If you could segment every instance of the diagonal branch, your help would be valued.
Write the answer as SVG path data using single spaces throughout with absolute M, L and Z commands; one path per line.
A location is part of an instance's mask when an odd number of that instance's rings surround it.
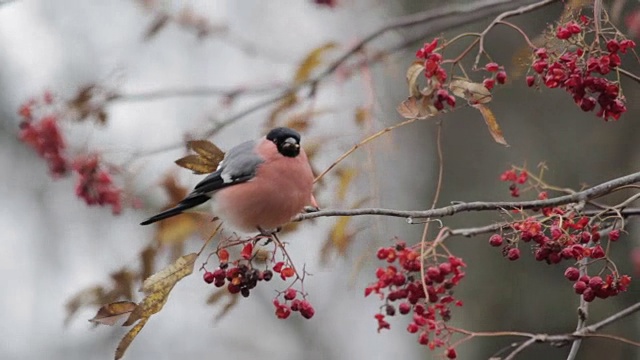
M 410 223 L 415 219 L 443 217 L 450 216 L 461 212 L 482 211 L 510 210 L 517 209 L 521 210 L 560 206 L 572 203 L 586 202 L 610 193 L 619 187 L 640 182 L 640 171 L 632 174 L 611 180 L 575 193 L 543 200 L 524 201 L 516 202 L 483 202 L 479 201 L 466 203 L 461 202 L 445 207 L 419 211 L 386 209 L 382 208 L 368 208 L 341 210 L 334 210 L 330 209 L 298 215 L 294 220 L 297 221 L 321 217 L 374 215 L 406 218 Z

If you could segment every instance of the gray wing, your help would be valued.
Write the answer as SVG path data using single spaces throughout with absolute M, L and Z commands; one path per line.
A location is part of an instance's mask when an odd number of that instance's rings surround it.
M 227 152 L 223 160 L 216 171 L 212 173 L 196 185 L 191 195 L 199 194 L 208 194 L 228 186 L 248 181 L 255 176 L 256 171 L 258 167 L 264 160 L 254 152 L 256 141 L 246 141 L 234 147 Z

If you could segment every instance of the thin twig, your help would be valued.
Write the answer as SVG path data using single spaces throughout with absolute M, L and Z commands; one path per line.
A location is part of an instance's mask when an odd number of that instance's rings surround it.
M 519 15 L 539 9 L 552 3 L 557 2 L 557 0 L 544 0 L 531 4 L 522 6 L 516 9 L 509 11 L 504 12 L 495 18 L 489 25 L 480 35 L 479 40 L 479 44 L 478 53 L 476 56 L 474 64 L 474 68 L 476 68 L 480 61 L 480 58 L 485 51 L 484 48 L 484 39 L 488 32 L 496 25 L 501 22 L 505 19 L 510 17 Z

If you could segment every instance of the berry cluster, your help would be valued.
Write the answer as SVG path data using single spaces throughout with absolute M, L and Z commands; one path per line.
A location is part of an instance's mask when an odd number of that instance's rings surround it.
M 493 74 L 490 78 L 484 78 L 483 83 L 484 87 L 489 90 L 492 90 L 496 83 L 501 84 L 505 84 L 507 80 L 507 75 L 503 67 L 494 62 L 490 62 L 485 65 L 483 69 Z
M 438 45 L 438 38 L 436 38 L 430 43 L 425 43 L 423 47 L 416 52 L 416 57 L 419 59 L 424 60 L 424 74 L 428 82 L 427 87 L 434 90 L 436 95 L 433 99 L 433 106 L 439 111 L 443 110 L 445 103 L 452 108 L 455 107 L 456 101 L 455 97 L 448 92 L 443 86 L 447 79 L 447 73 L 441 65 L 443 58 L 441 54 L 435 51 Z
M 78 176 L 75 191 L 77 196 L 83 199 L 87 205 L 111 206 L 113 214 L 119 214 L 122 210 L 122 190 L 114 184 L 112 176 L 100 162 L 99 156 L 92 154 L 84 155 L 72 160 L 66 152 L 66 143 L 60 129 L 59 121 L 60 115 L 51 109 L 54 105 L 54 96 L 47 91 L 41 99 L 31 99 L 20 107 L 19 114 L 22 118 L 20 126 L 19 139 L 34 149 L 47 163 L 51 174 L 55 179 L 68 175 L 71 169 Z
M 275 262 L 270 269 L 259 270 L 254 263 L 257 252 L 254 252 L 254 242 L 261 237 L 245 240 L 241 240 L 230 245 L 242 245 L 239 258 L 231 262 L 229 251 L 224 247 L 215 252 L 219 260 L 219 267 L 213 271 L 204 270 L 203 280 L 207 283 L 219 288 L 226 286 L 227 291 L 232 294 L 241 294 L 244 298 L 249 297 L 251 292 L 261 281 L 268 282 L 274 277 L 274 273 L 278 273 L 283 281 L 297 276 L 294 267 L 283 261 Z M 313 317 L 315 311 L 310 302 L 305 299 L 306 295 L 302 292 L 296 290 L 291 287 L 296 281 L 303 281 L 297 277 L 288 289 L 274 298 L 274 304 L 276 308 L 276 316 L 281 319 L 287 319 L 292 311 L 299 311 L 304 318 L 309 319 Z M 297 299 L 298 293 L 302 294 L 303 299 Z M 282 294 L 284 303 L 277 299 Z
M 526 183 L 528 179 L 528 172 L 525 170 L 523 170 L 518 173 L 514 169 L 510 169 L 501 174 L 500 180 L 504 182 L 511 182 L 509 189 L 512 197 L 520 197 L 520 190 L 518 186 Z
M 111 206 L 114 215 L 122 212 L 122 190 L 114 184 L 111 174 L 101 166 L 98 155 L 85 155 L 75 159 L 72 163 L 72 168 L 78 175 L 75 191 L 77 196 L 85 200 L 87 205 Z
M 593 49 L 592 44 L 585 44 L 584 35 L 588 31 L 589 18 L 581 17 L 582 26 L 573 20 L 557 28 L 555 35 L 558 39 L 571 42 L 573 47 L 564 47 L 561 53 L 543 47 L 534 50 L 534 59 L 531 68 L 535 74 L 526 77 L 527 85 L 531 87 L 540 82 L 549 88 L 563 88 L 572 95 L 575 103 L 585 112 L 593 111 L 599 105 L 596 115 L 606 121 L 611 118 L 617 121 L 626 110 L 625 99 L 621 94 L 619 83 L 603 77 L 620 65 L 621 61 L 620 55 L 625 53 L 636 45 L 632 40 L 624 39 L 611 39 L 606 42 L 606 49 L 597 48 Z
M 618 276 L 617 271 L 607 275 L 604 280 L 601 276 L 595 276 L 581 275 L 578 269 L 574 267 L 570 267 L 566 269 L 564 276 L 569 280 L 574 282 L 573 288 L 577 294 L 581 295 L 584 300 L 588 302 L 592 301 L 597 297 L 603 299 L 617 295 L 621 292 L 626 291 L 632 279 L 627 275 Z
M 64 155 L 65 146 L 65 142 L 59 127 L 57 116 L 45 113 L 43 110 L 52 105 L 53 101 L 53 95 L 49 92 L 45 92 L 41 99 L 32 98 L 20 106 L 18 113 L 22 119 L 20 124 L 19 139 L 32 148 L 47 162 L 51 175 L 56 178 L 66 175 L 69 168 L 67 161 Z
M 578 270 L 572 266 L 568 268 L 565 275 L 569 280 L 576 281 L 573 288 L 587 301 L 592 301 L 595 297 L 604 298 L 615 295 L 626 290 L 631 279 L 627 275 L 620 276 L 608 258 L 606 252 L 601 244 L 603 235 L 608 233 L 609 248 L 611 243 L 619 240 L 620 236 L 620 229 L 615 228 L 615 220 L 608 220 L 602 221 L 595 217 L 584 216 L 574 210 L 570 211 L 563 207 L 548 207 L 538 210 L 543 217 L 528 217 L 523 220 L 510 223 L 510 230 L 507 235 L 499 234 L 493 234 L 489 239 L 489 245 L 496 247 L 502 247 L 503 256 L 513 261 L 519 259 L 521 255 L 519 247 L 523 243 L 532 243 L 534 258 L 538 261 L 544 261 L 548 264 L 557 264 L 565 260 L 578 261 L 584 259 L 590 259 L 589 266 L 600 260 L 606 260 L 606 268 L 610 273 L 604 282 L 600 276 L 595 276 L 590 278 L 586 275 L 581 276 Z M 512 181 L 511 191 L 513 196 L 518 184 L 523 184 L 529 180 L 528 173 L 523 169 L 519 174 L 514 169 L 504 172 L 500 177 L 502 181 Z M 547 199 L 547 192 L 542 192 L 538 194 L 538 199 Z M 531 182 L 531 187 L 536 187 L 535 183 Z
M 276 316 L 280 319 L 287 319 L 292 312 L 300 312 L 301 316 L 306 319 L 310 319 L 315 315 L 315 310 L 309 301 L 305 299 L 296 299 L 299 292 L 294 289 L 290 288 L 283 293 L 284 302 L 283 303 L 277 298 L 272 301 L 276 309 L 275 312 Z
M 377 281 L 368 286 L 365 290 L 365 296 L 375 293 L 379 295 L 384 301 L 381 312 L 375 315 L 378 325 L 378 331 L 391 328 L 385 317 L 394 316 L 398 313 L 405 315 L 411 314 L 413 320 L 407 327 L 408 333 L 418 333 L 418 342 L 432 349 L 444 347 L 449 343 L 449 339 L 452 334 L 447 328 L 445 323 L 451 318 L 451 305 L 462 306 L 462 302 L 454 298 L 453 289 L 466 274 L 461 269 L 466 266 L 460 258 L 449 256 L 445 262 L 433 263 L 428 266 L 422 263 L 418 250 L 406 246 L 405 242 L 398 242 L 395 246 L 380 248 L 377 253 L 378 259 L 385 261 L 390 265 L 376 269 L 376 275 Z M 448 348 L 445 355 L 451 358 L 456 358 L 455 349 Z M 426 266 L 424 279 L 420 276 L 422 265 Z M 395 301 L 400 304 L 394 305 Z

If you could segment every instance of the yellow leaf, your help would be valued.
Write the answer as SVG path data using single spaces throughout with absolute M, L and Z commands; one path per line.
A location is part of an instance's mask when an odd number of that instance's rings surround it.
M 363 126 L 366 121 L 371 117 L 371 112 L 369 108 L 367 107 L 357 107 L 355 113 L 355 121 L 358 126 Z
M 119 301 L 104 305 L 100 308 L 94 317 L 88 321 L 100 324 L 109 325 L 113 325 L 121 318 L 125 315 L 128 314 L 134 310 L 136 306 L 136 303 L 129 301 Z
M 424 119 L 434 115 L 439 111 L 430 103 L 430 99 L 426 97 L 418 97 L 412 96 L 405 100 L 395 108 L 402 117 L 409 119 Z
M 168 293 L 176 283 L 193 272 L 194 263 L 198 256 L 198 253 L 190 253 L 179 258 L 170 265 L 159 272 L 144 280 L 141 290 L 146 294 L 150 294 L 155 292 L 167 290 Z
M 481 113 L 493 138 L 497 143 L 507 146 L 509 146 L 504 137 L 499 125 L 496 120 L 495 116 L 491 110 L 486 106 L 481 104 L 477 104 L 472 106 L 477 109 L 481 112 Z
M 127 326 L 131 325 L 140 319 L 146 318 L 160 311 L 166 302 L 169 294 L 177 282 L 192 273 L 195 261 L 198 257 L 198 253 L 192 253 L 181 257 L 162 270 L 148 278 L 144 281 L 141 289 L 147 296 L 137 305 L 123 325 Z
M 207 140 L 192 140 L 187 142 L 187 146 L 199 155 L 210 161 L 211 164 L 215 163 L 217 167 L 218 163 L 223 160 L 224 156 L 224 152 L 211 142 Z
M 115 356 L 115 360 L 119 360 L 123 357 L 125 352 L 129 346 L 145 325 L 149 318 L 148 317 L 142 319 L 122 338 L 116 350 Z
M 195 213 L 188 213 L 178 216 L 169 218 L 157 223 L 155 238 L 161 246 L 169 246 L 183 243 L 185 241 L 193 234 L 197 232 L 200 228 L 202 215 Z
M 321 63 L 321 59 L 325 52 L 335 48 L 336 44 L 332 42 L 329 42 L 311 51 L 302 61 L 298 66 L 294 78 L 294 84 L 299 84 L 307 80 L 310 76 L 314 69 L 318 67 Z
M 492 98 L 491 92 L 481 83 L 475 83 L 467 80 L 461 79 L 450 81 L 449 87 L 451 91 L 455 96 L 468 100 L 472 104 L 484 104 L 490 102 Z
M 408 83 L 409 91 L 409 96 L 419 96 L 420 92 L 419 87 L 417 83 L 418 78 L 424 70 L 424 63 L 421 61 L 415 61 L 407 70 L 406 74 L 406 78 Z
M 212 162 L 203 156 L 197 155 L 188 155 L 175 161 L 177 165 L 190 170 L 195 174 L 206 174 L 214 172 L 217 168 L 218 164 L 217 162 Z
M 357 170 L 353 168 L 347 168 L 345 169 L 341 168 L 335 172 L 339 179 L 339 182 L 337 194 L 337 199 L 342 202 L 345 198 L 350 185 L 353 180 L 357 174 Z

